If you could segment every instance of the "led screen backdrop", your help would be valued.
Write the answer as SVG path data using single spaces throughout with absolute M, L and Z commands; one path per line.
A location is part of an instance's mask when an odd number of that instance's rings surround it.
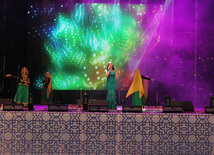
M 43 79 L 46 71 L 51 72 L 53 84 L 53 89 L 62 90 L 78 90 L 82 89 L 87 90 L 99 90 L 106 89 L 106 81 L 105 72 L 108 62 L 112 61 L 116 70 L 121 68 L 122 72 L 120 77 L 117 81 L 119 89 L 129 86 L 133 76 L 134 71 L 142 60 L 145 53 L 148 52 L 152 53 L 155 46 L 160 42 L 159 26 L 164 16 L 168 5 L 158 4 L 114 4 L 92 3 L 50 3 L 36 3 L 29 5 L 29 18 L 28 35 L 29 39 L 34 46 L 37 44 L 41 46 L 33 48 L 40 48 L 41 56 L 41 60 L 38 65 L 45 64 L 42 70 L 35 79 L 34 84 L 35 88 L 40 88 L 41 84 L 40 83 Z M 168 30 L 169 35 L 172 30 Z M 33 41 L 37 42 L 34 45 Z
M 111 1 L 111 3 L 74 3 L 74 0 L 63 0 L 59 1 L 47 0 L 39 1 L 33 0 L 28 2 L 28 42 L 27 46 L 28 50 L 28 67 L 30 72 L 31 82 L 31 88 L 41 89 L 40 83 L 45 77 L 45 71 L 51 72 L 53 83 L 53 89 L 58 90 L 106 90 L 106 82 L 105 71 L 109 61 L 112 61 L 116 69 L 121 69 L 122 73 L 117 82 L 117 90 L 127 90 L 132 80 L 135 69 L 139 69 L 142 75 L 154 78 L 156 82 L 149 82 L 149 95 L 148 102 L 163 105 L 165 96 L 170 95 L 172 100 L 183 101 L 193 101 L 194 107 L 203 107 L 208 106 L 210 96 L 213 95 L 213 36 L 213 19 L 212 15 L 213 9 L 211 2 L 194 1 L 190 0 L 164 0 L 141 1 L 143 4 L 133 4 L 136 0 L 131 1 L 121 4 Z

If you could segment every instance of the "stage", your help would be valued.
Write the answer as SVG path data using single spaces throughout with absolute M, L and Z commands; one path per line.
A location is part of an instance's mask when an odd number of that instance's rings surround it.
M 57 154 L 133 154 L 133 155 L 140 154 L 213 154 L 214 138 L 214 115 L 201 113 L 170 113 L 133 113 L 111 112 L 106 113 L 90 112 L 51 112 L 43 111 L 37 107 L 37 111 L 0 111 L 0 150 L 1 154 Z

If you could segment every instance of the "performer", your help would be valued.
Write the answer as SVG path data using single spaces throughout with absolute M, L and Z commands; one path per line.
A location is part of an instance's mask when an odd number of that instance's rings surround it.
M 49 72 L 46 72 L 46 78 L 40 83 L 43 83 L 42 92 L 42 101 L 41 99 L 42 104 L 51 104 L 52 102 L 52 94 L 53 96 L 52 89 L 52 81 L 51 76 Z
M 139 70 L 137 70 L 139 69 L 135 70 L 134 78 L 132 83 L 127 93 L 126 98 L 132 94 L 133 94 L 132 103 L 132 105 L 140 106 L 144 105 L 144 103 L 148 96 L 148 88 L 146 89 L 144 88 L 143 83 L 143 79 L 154 81 L 154 79 L 151 79 L 147 77 L 145 77 L 141 75 Z M 145 97 L 144 95 L 146 95 L 146 99 Z
M 19 81 L 19 83 L 16 94 L 15 93 L 14 102 L 15 102 L 19 104 L 23 104 L 25 108 L 26 107 L 28 106 L 29 90 L 30 81 L 29 76 L 28 78 L 29 73 L 26 67 L 23 67 L 21 71 L 21 77 L 12 76 L 11 74 L 7 74 L 6 77 L 10 77 L 17 78 L 21 79 Z
M 111 109 L 117 109 L 117 105 L 116 90 L 116 81 L 115 77 L 118 78 L 121 72 L 119 68 L 118 72 L 116 71 L 115 70 L 112 62 L 109 62 L 107 66 L 107 70 L 105 74 L 106 74 L 107 80 L 107 98 L 108 108 Z

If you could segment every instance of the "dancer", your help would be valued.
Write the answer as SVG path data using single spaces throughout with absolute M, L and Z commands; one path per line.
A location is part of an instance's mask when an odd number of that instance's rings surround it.
M 46 78 L 40 83 L 43 83 L 42 92 L 42 101 L 41 99 L 42 104 L 51 104 L 52 102 L 52 94 L 53 96 L 52 89 L 52 81 L 51 76 L 49 72 L 46 72 Z
M 116 81 L 115 77 L 118 78 L 121 72 L 119 68 L 118 72 L 116 71 L 115 70 L 112 62 L 109 62 L 107 66 L 107 70 L 105 74 L 106 74 L 107 80 L 107 98 L 108 108 L 111 109 L 117 109 L 117 105 L 116 90 Z
M 29 91 L 30 80 L 28 76 L 29 74 L 29 73 L 26 67 L 23 67 L 21 71 L 21 77 L 12 76 L 11 74 L 7 74 L 6 77 L 20 78 L 19 79 L 19 83 L 16 94 L 15 93 L 14 102 L 15 102 L 19 104 L 23 104 L 25 106 L 23 107 L 28 107 Z
M 139 69 L 135 70 L 134 78 L 132 83 L 127 93 L 126 98 L 132 94 L 133 94 L 132 103 L 132 105 L 140 106 L 144 105 L 144 103 L 148 96 L 148 87 L 147 89 L 144 88 L 143 83 L 143 79 L 154 81 L 154 79 L 151 79 L 147 77 L 145 77 L 141 75 L 139 70 L 137 70 Z M 145 95 L 147 96 L 146 99 L 144 95 Z

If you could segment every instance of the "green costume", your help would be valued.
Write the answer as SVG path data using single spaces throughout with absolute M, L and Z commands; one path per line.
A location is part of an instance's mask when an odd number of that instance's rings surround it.
M 148 84 L 146 85 L 146 89 L 145 89 L 143 81 L 143 79 L 150 80 L 151 80 L 150 78 L 142 76 L 140 73 L 139 69 L 135 70 L 134 78 L 130 87 L 127 93 L 126 98 L 132 94 L 133 94 L 132 101 L 132 105 L 139 106 L 140 106 L 144 105 L 146 100 L 148 96 Z
M 50 92 L 50 96 L 48 98 L 47 95 L 47 88 L 42 88 L 42 102 L 41 100 L 42 104 L 51 104 L 52 102 L 52 92 Z
M 28 73 L 29 75 L 27 68 L 25 67 L 23 67 L 21 72 L 21 76 L 20 81 L 18 86 L 17 91 L 14 98 L 14 102 L 18 103 L 19 104 L 23 104 L 25 108 L 26 107 L 28 106 L 29 96 L 29 89 L 30 79 L 28 77 Z
M 144 94 L 140 99 L 139 96 L 139 92 L 138 91 L 133 93 L 132 101 L 132 105 L 136 106 L 140 106 L 144 105 Z
M 139 69 L 135 70 L 134 78 L 130 87 L 127 93 L 126 98 L 132 94 L 133 94 L 132 103 L 132 105 L 136 105 L 140 106 L 144 105 L 144 91 L 142 79 L 141 75 L 139 70 L 137 70 Z
M 116 90 L 116 81 L 115 77 L 116 75 L 115 71 L 110 71 L 109 76 L 107 78 L 107 101 L 109 109 L 117 109 L 117 105 Z
M 25 85 L 19 84 L 17 91 L 14 98 L 14 102 L 21 104 L 23 104 L 25 107 L 28 106 L 29 91 L 29 86 Z

